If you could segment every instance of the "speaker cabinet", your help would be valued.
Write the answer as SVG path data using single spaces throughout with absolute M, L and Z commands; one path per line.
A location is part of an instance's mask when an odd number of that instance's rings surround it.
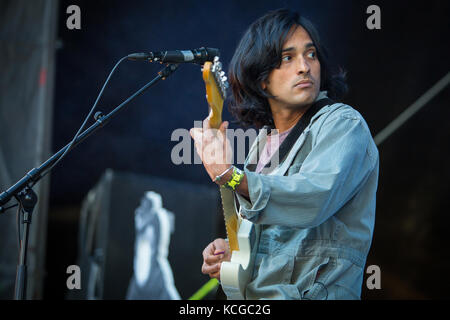
M 68 297 L 74 299 L 126 299 L 129 285 L 132 278 L 135 242 L 135 212 L 147 191 L 152 191 L 161 195 L 163 208 L 174 214 L 174 231 L 171 235 L 168 258 L 177 290 L 182 299 L 187 299 L 210 278 L 200 272 L 203 261 L 202 254 L 203 249 L 224 230 L 219 191 L 215 186 L 206 186 L 156 177 L 117 172 L 108 169 L 97 184 L 84 199 L 80 218 L 78 262 L 81 270 L 81 290 L 72 290 Z

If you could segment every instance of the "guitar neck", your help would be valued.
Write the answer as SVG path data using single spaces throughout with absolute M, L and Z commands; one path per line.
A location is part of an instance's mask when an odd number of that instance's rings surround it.
M 220 190 L 222 201 L 224 218 L 225 222 L 226 231 L 227 233 L 229 246 L 231 251 L 235 251 L 239 250 L 237 235 L 239 227 L 239 222 L 238 217 L 235 211 L 234 204 L 234 195 L 231 190 L 220 187 Z
M 221 64 L 217 57 L 216 57 L 213 64 L 210 62 L 206 62 L 202 68 L 203 78 L 206 88 L 206 96 L 209 107 L 208 121 L 211 128 L 218 129 L 222 122 L 222 110 L 228 84 L 224 75 Z M 237 234 L 239 226 L 239 221 L 234 206 L 234 195 L 232 191 L 224 188 L 220 188 L 221 195 L 224 214 L 225 224 L 226 230 L 231 251 L 239 250 L 237 238 Z
M 210 110 L 208 118 L 210 127 L 218 130 L 222 122 L 222 114 L 217 109 L 210 106 L 209 108 Z M 208 89 L 207 90 L 208 92 Z

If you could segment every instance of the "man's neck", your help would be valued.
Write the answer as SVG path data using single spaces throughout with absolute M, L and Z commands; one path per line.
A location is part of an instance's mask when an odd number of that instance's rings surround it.
M 293 127 L 301 118 L 304 115 L 311 105 L 307 105 L 297 109 L 291 108 L 293 109 L 287 108 L 280 108 L 272 107 L 272 115 L 274 122 L 275 128 L 281 133 L 286 131 Z

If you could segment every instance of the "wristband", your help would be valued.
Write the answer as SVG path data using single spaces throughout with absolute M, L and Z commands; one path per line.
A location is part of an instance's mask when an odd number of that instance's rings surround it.
M 232 175 L 231 179 L 225 183 L 222 187 L 225 187 L 234 191 L 235 191 L 236 187 L 242 182 L 244 175 L 244 171 L 241 170 L 233 166 L 234 169 Z

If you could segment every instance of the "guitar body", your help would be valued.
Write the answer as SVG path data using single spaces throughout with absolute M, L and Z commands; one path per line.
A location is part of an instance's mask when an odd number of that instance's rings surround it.
M 235 209 L 234 200 L 234 194 L 232 190 L 224 188 L 220 188 L 225 224 L 229 245 L 231 252 L 231 260 L 221 264 L 220 277 L 222 287 L 224 291 L 229 299 L 245 299 L 245 290 L 252 277 L 254 262 L 259 234 L 259 228 L 248 220 L 240 218 Z M 221 114 L 228 84 L 218 57 L 215 57 L 214 64 L 206 61 L 202 69 L 206 90 L 206 96 L 209 106 L 210 112 L 208 117 L 210 127 L 215 129 L 219 128 L 222 122 Z
M 246 286 L 250 282 L 252 277 L 257 245 L 259 238 L 259 227 L 247 220 L 241 218 L 237 238 L 239 249 L 240 250 L 232 251 L 231 261 L 227 262 L 222 262 L 220 273 L 221 285 L 228 298 L 232 300 L 242 300 L 246 298 L 245 293 Z

